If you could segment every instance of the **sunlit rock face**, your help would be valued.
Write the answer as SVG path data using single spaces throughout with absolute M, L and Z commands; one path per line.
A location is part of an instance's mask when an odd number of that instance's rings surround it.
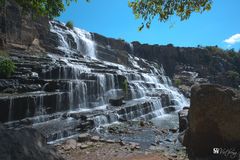
M 78 28 L 70 29 L 66 27 L 63 23 L 55 21 L 49 21 L 50 28 L 48 36 L 49 47 L 45 47 L 46 53 L 37 55 L 25 54 L 25 51 L 16 50 L 11 50 L 11 59 L 15 62 L 17 69 L 14 75 L 12 75 L 12 81 L 0 81 L 0 87 L 2 94 L 0 98 L 1 112 L 0 118 L 2 122 L 8 122 L 6 126 L 13 127 L 19 127 L 31 124 L 43 134 L 51 141 L 67 137 L 88 129 L 115 122 L 122 122 L 137 119 L 144 119 L 148 120 L 180 109 L 188 104 L 186 98 L 179 92 L 177 88 L 173 87 L 171 81 L 165 74 L 163 67 L 160 64 L 130 55 L 135 51 L 132 45 L 123 41 L 111 39 L 107 41 L 99 35 L 87 32 Z M 109 104 L 109 100 L 117 99 L 123 96 L 123 104 L 116 106 Z
M 171 44 L 167 45 L 161 45 L 155 44 L 157 45 L 142 44 L 138 42 L 131 42 L 134 49 L 133 55 L 149 60 L 157 62 L 163 65 L 167 75 L 172 78 L 176 75 L 182 75 L 181 71 L 182 72 L 196 72 L 198 75 L 195 83 L 203 83 L 207 81 L 211 83 L 229 86 L 237 89 L 240 82 L 239 76 L 237 76 L 239 78 L 230 78 L 229 73 L 233 73 L 233 70 L 235 74 L 239 75 L 240 69 L 239 61 L 240 63 L 240 58 L 236 52 L 234 56 L 230 56 L 229 52 L 224 51 L 221 49 L 214 46 L 212 47 L 176 47 Z
M 212 156 L 223 156 L 221 155 L 213 155 L 213 148 L 222 148 L 222 150 L 231 150 L 237 152 L 239 148 L 240 137 L 239 136 L 240 132 L 240 128 L 239 126 L 240 122 L 239 118 L 240 112 L 240 93 L 230 88 L 225 87 L 217 85 L 206 84 L 202 85 L 196 85 L 192 88 L 191 93 L 191 105 L 189 109 L 188 115 L 189 127 L 185 133 L 184 143 L 194 155 L 201 156 L 211 157 Z M 229 159 L 228 154 L 225 158 Z M 233 158 L 233 159 L 238 157 L 238 155 Z
M 23 14 L 22 12 L 22 8 L 19 6 L 17 4 L 14 0 L 7 0 L 9 1 L 5 1 L 5 8 L 3 7 L 0 8 L 0 27 L 1 25 L 0 34 L 1 32 L 0 39 L 0 47 L 1 49 L 6 48 L 16 48 L 24 50 L 31 50 L 40 51 L 44 50 L 41 46 L 45 46 L 47 45 L 43 45 L 47 42 L 48 30 L 49 26 L 48 19 L 47 17 L 37 17 L 33 19 L 33 15 L 31 13 L 27 13 Z

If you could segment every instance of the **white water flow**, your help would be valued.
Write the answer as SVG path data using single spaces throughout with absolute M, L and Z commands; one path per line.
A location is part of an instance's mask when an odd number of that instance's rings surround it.
M 179 106 L 179 108 L 186 106 L 188 103 L 185 98 L 176 88 L 172 86 L 171 81 L 167 76 L 165 76 L 163 67 L 155 63 L 151 64 L 147 61 L 143 59 L 128 55 L 129 61 L 131 65 L 131 68 L 122 65 L 109 62 L 101 62 L 97 60 L 94 61 L 87 59 L 84 60 L 88 63 L 73 63 L 74 59 L 71 59 L 71 57 L 65 57 L 61 59 L 66 63 L 66 65 L 72 69 L 70 71 L 61 66 L 61 74 L 59 70 L 59 79 L 63 78 L 66 79 L 75 79 L 75 81 L 69 81 L 69 86 L 68 88 L 70 92 L 69 96 L 70 104 L 75 106 L 74 102 L 79 102 L 78 108 L 86 108 L 87 104 L 96 105 L 93 107 L 97 107 L 97 105 L 103 105 L 108 103 L 109 98 L 118 96 L 118 89 L 121 89 L 121 84 L 116 85 L 116 78 L 114 78 L 114 74 L 105 73 L 94 73 L 92 68 L 85 64 L 90 64 L 90 66 L 94 66 L 94 70 L 98 68 L 96 62 L 106 66 L 108 65 L 115 66 L 117 69 L 116 73 L 123 76 L 127 78 L 129 91 L 132 99 L 136 99 L 146 97 L 159 95 L 164 94 L 168 95 L 172 103 L 172 105 Z M 59 38 L 59 44 L 58 48 L 63 51 L 66 55 L 70 55 L 73 53 L 79 52 L 94 58 L 96 50 L 95 48 L 95 44 L 90 33 L 80 29 L 79 28 L 69 29 L 62 23 L 54 21 L 51 21 L 50 24 L 51 28 L 51 32 L 55 33 Z M 87 77 L 83 78 L 95 77 L 93 81 L 86 83 L 81 81 L 82 73 L 85 73 Z M 130 43 L 131 52 L 134 52 L 134 46 Z M 86 97 L 86 93 L 90 93 L 90 98 Z M 146 66 L 150 67 L 147 70 L 142 67 Z M 74 99 L 79 97 L 80 102 Z M 51 56 L 56 59 L 58 58 Z
M 12 112 L 13 104 L 14 102 L 12 98 L 10 98 L 9 101 L 9 106 L 8 119 L 10 122 L 12 119 Z
M 96 48 L 90 33 L 77 28 L 69 29 L 63 24 L 59 22 L 52 21 L 50 22 L 51 32 L 57 35 L 59 44 L 57 48 L 65 54 L 63 55 L 49 54 L 49 56 L 57 66 L 48 72 L 46 75 L 49 81 L 56 80 L 63 84 L 64 92 L 68 92 L 66 96 L 61 97 L 59 93 L 58 97 L 57 95 L 59 110 L 63 107 L 70 117 L 66 116 L 65 119 L 51 120 L 47 122 L 50 130 L 52 130 L 51 124 L 53 126 L 58 125 L 59 127 L 54 128 L 52 136 L 56 134 L 57 135 L 54 139 L 58 139 L 75 134 L 74 130 L 74 126 L 80 123 L 69 115 L 75 115 L 77 118 L 79 113 L 89 116 L 94 123 L 95 127 L 115 122 L 138 119 L 142 119 L 149 120 L 156 117 L 160 117 L 166 114 L 163 107 L 173 107 L 177 110 L 183 107 L 188 106 L 188 102 L 184 96 L 180 93 L 178 89 L 171 85 L 171 81 L 165 74 L 162 66 L 128 54 L 128 61 L 127 65 L 119 64 L 106 61 L 102 61 L 95 58 Z M 123 105 L 117 107 L 109 104 L 109 99 L 114 99 L 125 96 Z M 163 105 L 162 95 L 168 95 L 170 105 L 166 106 Z M 102 47 L 107 50 L 106 55 L 115 50 L 103 45 Z M 123 85 L 125 80 L 127 80 L 127 85 L 128 93 L 125 93 Z M 131 52 L 134 52 L 134 46 L 131 44 Z M 60 103 L 65 100 L 68 104 L 62 104 Z M 44 128 L 46 124 L 41 124 L 40 127 Z M 82 54 L 85 56 L 75 56 L 78 54 Z M 39 106 L 44 106 L 40 102 Z M 61 125 L 59 125 L 60 120 Z
M 73 49 L 79 52 L 92 58 L 96 58 L 95 51 L 95 43 L 92 39 L 92 35 L 88 32 L 84 30 L 74 27 L 72 31 L 72 29 L 68 29 L 67 27 L 64 28 L 62 27 L 66 25 L 64 23 L 53 21 L 51 21 L 50 24 L 50 31 L 54 33 L 56 33 L 59 38 L 60 45 L 58 47 L 60 50 L 67 54 L 70 53 L 74 53 Z M 74 41 L 70 41 L 71 39 L 72 37 Z

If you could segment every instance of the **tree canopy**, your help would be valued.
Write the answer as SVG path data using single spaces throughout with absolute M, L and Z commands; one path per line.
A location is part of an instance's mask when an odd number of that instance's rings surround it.
M 31 11 L 37 14 L 37 15 L 46 16 L 50 17 L 51 18 L 60 16 L 61 12 L 63 12 L 65 9 L 65 5 L 69 6 L 71 3 L 72 2 L 77 2 L 77 0 L 15 0 L 17 4 L 18 4 L 22 7 L 23 11 L 27 12 Z M 0 0 L 0 4 L 3 5 L 5 4 L 6 0 Z M 87 0 L 85 1 L 90 1 L 88 0 Z
M 182 20 L 188 19 L 193 12 L 201 13 L 205 11 L 210 10 L 212 5 L 212 0 L 129 0 L 128 3 L 132 9 L 134 14 L 137 19 L 141 18 L 143 21 L 139 29 L 140 31 L 145 27 L 149 28 L 153 19 L 157 17 L 159 21 L 164 22 L 168 20 L 171 16 L 176 15 Z M 65 10 L 65 6 L 69 6 L 72 2 L 76 2 L 79 0 L 14 0 L 24 9 L 22 10 L 27 12 L 32 11 L 38 15 L 47 16 L 51 18 L 59 16 Z M 5 0 L 0 0 L 0 4 L 4 4 Z M 85 0 L 88 2 L 89 0 Z
M 160 22 L 166 22 L 171 16 L 175 15 L 179 17 L 181 21 L 186 20 L 190 17 L 193 12 L 201 13 L 205 11 L 210 10 L 212 5 L 212 0 L 129 0 L 128 4 L 132 9 L 134 14 L 137 19 L 141 18 L 143 21 L 140 27 L 139 26 L 139 30 L 141 30 L 145 27 L 149 28 L 153 19 L 157 17 Z

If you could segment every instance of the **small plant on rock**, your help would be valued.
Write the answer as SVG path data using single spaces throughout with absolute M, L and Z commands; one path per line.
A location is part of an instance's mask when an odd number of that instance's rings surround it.
M 174 81 L 176 86 L 180 86 L 181 84 L 182 83 L 180 79 L 175 79 Z
M 67 27 L 71 29 L 73 29 L 73 25 L 74 26 L 72 21 L 68 21 L 66 24 L 66 28 Z
M 14 63 L 11 59 L 0 57 L 0 77 L 3 78 L 9 78 L 15 71 L 16 67 Z

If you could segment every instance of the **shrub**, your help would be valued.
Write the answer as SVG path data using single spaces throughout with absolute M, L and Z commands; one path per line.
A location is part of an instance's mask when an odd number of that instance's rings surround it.
M 73 29 L 73 22 L 72 21 L 68 21 L 66 24 L 67 27 L 71 29 Z
M 231 71 L 227 71 L 227 78 L 234 80 L 239 79 L 240 78 L 240 74 L 238 72 L 230 70 Z
M 160 68 L 159 64 L 155 63 L 153 64 L 155 68 L 160 69 L 161 67 Z
M 118 38 L 119 41 L 125 42 L 125 40 L 121 38 Z
M 5 78 L 9 78 L 12 74 L 13 73 L 15 72 L 16 67 L 14 63 L 11 59 L 6 58 L 2 58 L 1 56 L 0 63 L 0 77 Z
M 182 85 L 180 84 L 182 83 L 180 79 L 175 79 L 174 82 L 176 86 Z
M 228 55 L 233 58 L 240 58 L 240 54 L 236 52 L 228 52 Z

